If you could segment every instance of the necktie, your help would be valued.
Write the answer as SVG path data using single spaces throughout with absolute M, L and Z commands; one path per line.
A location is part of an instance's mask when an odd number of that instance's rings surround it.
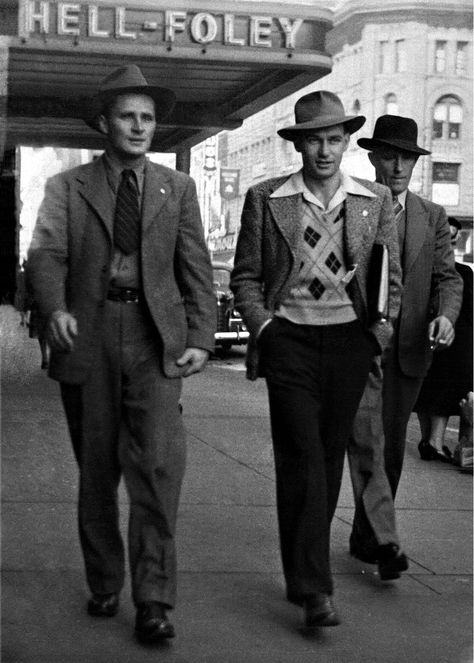
M 393 210 L 397 221 L 398 223 L 400 217 L 403 212 L 403 207 L 399 201 L 398 197 L 394 196 L 392 200 L 393 204 Z
M 122 170 L 121 178 L 117 194 L 114 222 L 114 243 L 123 253 L 127 255 L 138 249 L 140 244 L 140 215 L 137 186 L 134 172 L 130 169 Z
M 400 202 L 399 203 L 398 197 L 394 196 L 392 201 L 393 203 L 393 209 L 398 230 L 399 241 L 400 251 L 403 256 L 404 251 L 405 231 L 405 214 L 404 209 Z

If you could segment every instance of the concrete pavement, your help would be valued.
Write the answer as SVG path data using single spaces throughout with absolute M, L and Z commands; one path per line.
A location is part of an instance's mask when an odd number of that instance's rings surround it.
M 38 345 L 19 324 L 19 315 L 8 305 L 0 307 L 2 350 L 2 485 L 3 491 L 2 526 L 2 663 L 137 663 L 162 660 L 166 663 L 380 663 L 471 663 L 472 655 L 472 477 L 449 465 L 421 462 L 417 453 L 418 430 L 414 420 L 410 425 L 406 464 L 398 500 L 399 527 L 411 567 L 399 581 L 382 584 L 371 566 L 362 564 L 348 556 L 348 539 L 353 508 L 350 480 L 345 476 L 332 534 L 332 560 L 336 587 L 335 602 L 342 619 L 342 625 L 309 636 L 300 630 L 301 611 L 285 601 L 278 549 L 273 470 L 265 386 L 245 380 L 240 357 L 212 361 L 204 374 L 186 380 L 183 400 L 188 438 L 188 467 L 183 491 L 178 522 L 179 602 L 172 616 L 178 634 L 174 642 L 158 647 L 142 647 L 132 638 L 134 613 L 127 585 L 116 619 L 94 620 L 84 612 L 87 596 L 76 526 L 77 474 L 56 385 L 41 372 Z M 123 527 L 126 532 L 127 500 L 123 489 L 121 493 Z

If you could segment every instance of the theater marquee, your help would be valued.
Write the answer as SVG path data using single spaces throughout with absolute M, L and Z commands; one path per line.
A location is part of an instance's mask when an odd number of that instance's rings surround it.
M 196 44 L 202 46 L 213 44 L 235 47 L 248 47 L 266 49 L 313 49 L 320 44 L 314 44 L 314 31 L 309 31 L 305 25 L 312 22 L 304 19 L 281 16 L 249 15 L 201 11 L 166 9 L 152 10 L 148 7 L 113 6 L 79 2 L 58 2 L 43 0 L 22 0 L 20 22 L 20 37 L 27 38 L 36 36 L 49 37 L 79 38 L 83 40 L 104 40 L 109 39 L 128 40 L 145 44 L 163 43 L 172 46 Z

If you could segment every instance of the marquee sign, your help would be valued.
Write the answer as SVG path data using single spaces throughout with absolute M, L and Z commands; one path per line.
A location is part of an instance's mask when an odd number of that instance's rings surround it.
M 250 14 L 167 9 L 156 10 L 121 4 L 116 6 L 79 2 L 59 2 L 51 0 L 21 0 L 20 36 L 25 38 L 41 36 L 78 38 L 88 40 L 103 40 L 118 39 L 150 44 L 162 42 L 169 45 L 190 44 L 202 45 L 215 44 L 227 46 L 281 49 L 314 48 L 323 50 L 322 44 L 315 44 L 314 26 L 321 22 L 283 16 L 270 16 Z

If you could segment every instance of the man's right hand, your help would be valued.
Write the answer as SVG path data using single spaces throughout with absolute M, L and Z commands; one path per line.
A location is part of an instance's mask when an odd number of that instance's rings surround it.
M 76 318 L 67 312 L 61 311 L 55 311 L 51 316 L 47 326 L 47 341 L 51 348 L 56 351 L 71 352 L 74 346 L 74 339 L 78 333 Z

